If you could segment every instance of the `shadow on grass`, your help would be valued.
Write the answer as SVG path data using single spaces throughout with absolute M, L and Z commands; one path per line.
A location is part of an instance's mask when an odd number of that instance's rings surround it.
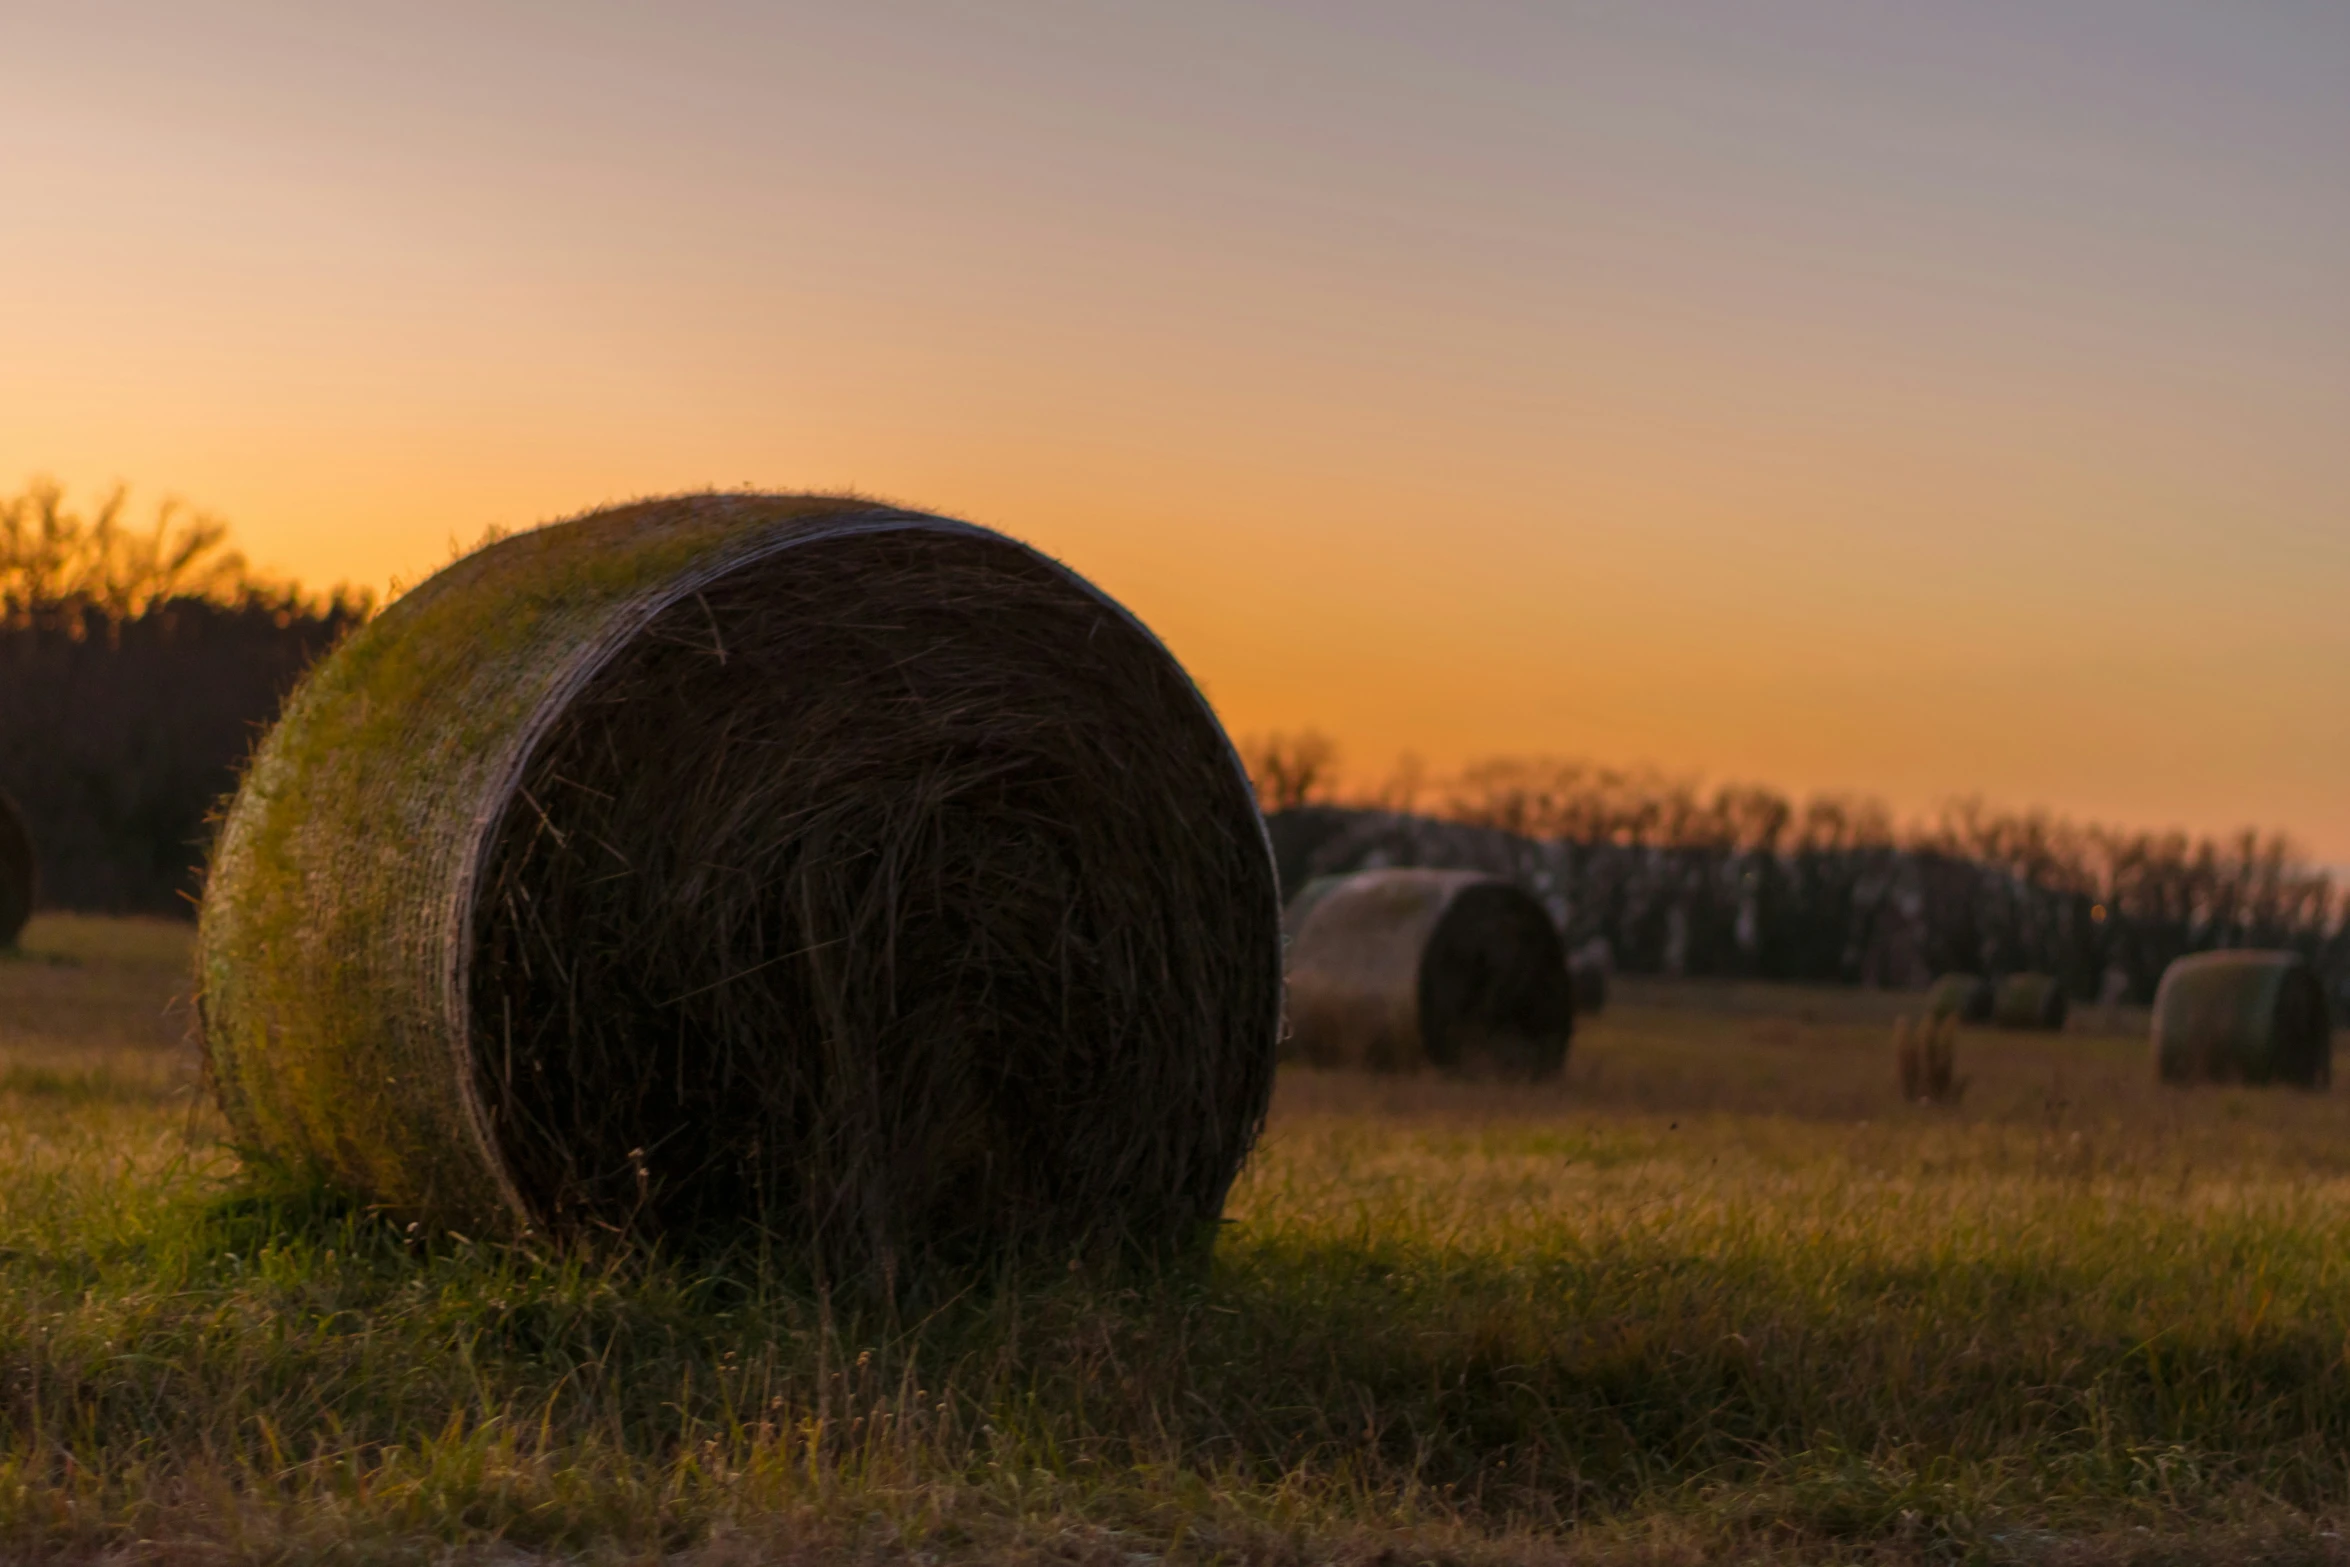
M 654 1491 L 686 1463 L 717 1472 L 991 1485 L 1025 1474 L 1088 1493 L 1145 1475 L 1205 1476 L 1237 1495 L 1310 1494 L 1369 1519 L 1421 1504 L 1488 1526 L 1549 1528 L 1639 1514 L 1700 1515 L 1732 1531 L 1793 1526 L 1812 1539 L 1982 1542 L 2000 1517 L 2220 1518 L 2245 1495 L 2312 1513 L 2350 1502 L 2350 1389 L 2342 1314 L 2315 1297 L 2245 1319 L 2209 1283 L 2217 1266 L 2261 1263 L 2249 1231 L 2213 1252 L 2122 1266 L 2111 1253 L 1943 1266 L 1845 1263 L 1831 1279 L 1805 1254 L 1638 1246 L 1508 1257 L 1419 1241 L 1235 1235 L 1212 1272 L 1153 1276 L 1130 1268 L 972 1273 L 918 1305 L 834 1296 L 765 1236 L 683 1257 L 625 1243 L 531 1247 L 414 1232 L 325 1186 L 268 1171 L 192 1208 L 172 1243 L 188 1264 L 166 1290 L 117 1275 L 135 1308 L 93 1313 L 84 1362 L 55 1334 L 33 1350 L 56 1408 L 93 1410 L 160 1445 L 242 1453 L 261 1438 L 386 1466 L 443 1425 L 521 1445 L 499 1463 L 573 1464 Z M 521 1519 L 528 1486 L 481 1516 Z M 713 1499 L 664 1507 L 724 1511 L 725 1486 L 702 1480 Z

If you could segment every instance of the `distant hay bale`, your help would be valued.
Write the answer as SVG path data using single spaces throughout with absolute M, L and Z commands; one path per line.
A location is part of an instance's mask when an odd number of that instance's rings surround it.
M 1921 1018 L 1914 1029 L 1906 1015 L 1896 1019 L 1893 1032 L 1899 1088 L 1905 1102 L 1953 1106 L 1962 1099 L 1969 1080 L 1955 1076 L 1956 1048 L 1959 1019 L 1954 1015 Z
M 1992 1020 L 2000 1027 L 2013 1029 L 2058 1030 L 2064 1026 L 2068 1009 L 2068 999 L 2060 981 L 2052 975 L 2036 973 L 2018 973 L 2006 976 L 1998 983 L 1992 1008 Z
M 1925 1016 L 1930 1019 L 1949 1017 L 1965 1023 L 1981 1023 L 1991 1021 L 1994 1004 L 1994 988 L 1984 976 L 1968 973 L 1948 973 L 1937 978 L 1927 990 L 1925 1000 Z
M 2153 1005 L 2152 1038 L 2158 1077 L 2169 1083 L 2240 1083 L 2324 1087 L 2330 1082 L 2331 1042 L 2327 1004 L 2320 982 L 2301 955 L 2288 951 L 2230 950 L 2189 955 L 2172 962 L 2162 975 Z
M 14 949 L 34 908 L 38 892 L 37 861 L 29 831 L 18 805 L 4 791 L 0 791 L 0 949 Z
M 1290 908 L 1288 1011 L 1293 1053 L 1312 1064 L 1404 1072 L 1422 1067 L 1529 1078 L 1553 1076 L 1563 1064 L 1572 1030 L 1574 999 L 1560 938 L 1538 901 L 1512 882 L 1472 872 L 1390 868 L 1309 884 Z
M 215 851 L 200 928 L 203 1033 L 224 1107 L 243 1140 L 404 1215 L 473 1232 L 632 1230 L 676 1244 L 758 1228 L 798 1248 L 826 1275 L 904 1276 L 921 1267 L 1108 1246 L 1180 1247 L 1209 1232 L 1265 1112 L 1280 1014 L 1279 909 L 1270 854 L 1245 776 L 1210 708 L 1163 646 L 1109 598 L 1045 556 L 984 529 L 850 500 L 734 494 L 622 506 L 503 541 L 455 564 L 396 603 L 313 672 L 257 754 Z

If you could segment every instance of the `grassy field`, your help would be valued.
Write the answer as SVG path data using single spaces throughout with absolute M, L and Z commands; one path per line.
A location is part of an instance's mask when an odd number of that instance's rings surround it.
M 1538 1090 L 1291 1074 L 1209 1276 L 1155 1285 L 1082 1276 L 972 1291 L 901 1321 L 831 1309 L 748 1256 L 698 1276 L 634 1255 L 532 1254 L 401 1232 L 316 1194 L 272 1188 L 240 1171 L 200 1093 L 179 1002 L 186 933 L 169 925 L 43 918 L 0 978 L 0 1556 L 141 1560 L 1004 1560 L 1133 1564 L 1157 1560 L 2336 1560 L 2350 1504 L 2350 1100 L 2285 1092 L 2163 1092 L 2150 1081 L 2140 1014 L 2062 1036 L 1964 1035 L 1965 1101 L 1952 1110 L 1896 1103 L 1888 1028 L 1899 998 L 1754 987 L 1636 984 L 1578 1039 L 1565 1081 Z

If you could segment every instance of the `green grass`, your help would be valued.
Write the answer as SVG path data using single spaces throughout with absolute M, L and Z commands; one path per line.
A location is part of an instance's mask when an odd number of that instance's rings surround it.
M 1208 1277 L 1150 1282 L 1082 1275 L 981 1286 L 895 1317 L 826 1304 L 752 1249 L 700 1272 L 629 1254 L 534 1254 L 400 1232 L 319 1192 L 273 1185 L 223 1148 L 171 1005 L 184 946 L 173 928 L 39 923 L 27 946 L 71 959 L 0 967 L 0 1555 L 227 1560 L 589 1559 L 1156 1560 L 2336 1560 L 2350 1489 L 2350 1110 L 2332 1095 L 2157 1089 L 2139 1036 L 1965 1034 L 1957 1110 L 1896 1104 L 1886 997 L 1627 983 L 1622 1006 L 1579 1039 L 1565 1083 L 1543 1090 L 1292 1074 Z

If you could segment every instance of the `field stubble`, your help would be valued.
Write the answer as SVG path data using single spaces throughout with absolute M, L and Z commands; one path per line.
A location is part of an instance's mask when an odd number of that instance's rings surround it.
M 172 925 L 47 918 L 0 978 L 0 1549 L 13 1556 L 242 1559 L 770 1558 L 848 1554 L 874 1560 L 2136 1560 L 2335 1559 L 2350 1500 L 2350 1106 L 2328 1094 L 2158 1088 L 2136 1016 L 2115 1034 L 1963 1035 L 1959 1107 L 1902 1106 L 1893 1088 L 1892 997 L 1754 987 L 1623 983 L 1618 1007 L 1580 1032 L 1565 1079 L 1540 1088 L 1290 1073 L 1207 1278 L 1031 1277 L 886 1312 L 827 1302 L 755 1247 L 693 1271 L 630 1252 L 539 1253 L 414 1233 L 240 1167 L 201 1096 L 179 996 L 186 938 Z

